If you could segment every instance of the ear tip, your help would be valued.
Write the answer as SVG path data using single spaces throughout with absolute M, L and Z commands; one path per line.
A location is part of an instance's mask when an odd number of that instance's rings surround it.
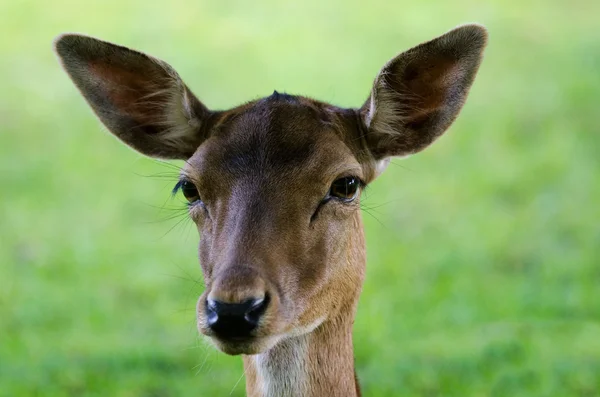
M 56 37 L 53 42 L 53 47 L 55 51 L 60 57 L 64 57 L 76 51 L 84 41 L 94 40 L 87 36 L 79 34 L 73 33 L 63 33 Z
M 487 29 L 484 25 L 479 23 L 473 22 L 469 23 L 465 23 L 458 26 L 453 30 L 462 30 L 476 32 L 483 35 L 487 35 L 488 30 Z
M 61 34 L 54 38 L 53 43 L 53 48 L 54 50 L 57 54 L 62 56 L 70 46 L 69 42 L 70 43 L 73 39 L 72 34 L 68 33 L 63 33 L 65 34 Z
M 485 47 L 487 43 L 489 34 L 487 28 L 481 24 L 475 23 L 467 23 L 459 26 L 447 33 L 460 40 L 467 42 L 471 45 L 477 46 L 481 48 Z
M 461 26 L 471 34 L 480 38 L 482 41 L 487 42 L 487 40 L 489 36 L 488 30 L 484 25 L 477 23 L 469 23 L 471 24 L 466 24 Z

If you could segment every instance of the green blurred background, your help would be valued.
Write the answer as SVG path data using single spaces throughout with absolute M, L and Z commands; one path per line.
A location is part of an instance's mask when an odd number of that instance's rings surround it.
M 82 32 L 148 52 L 171 63 L 208 107 L 223 109 L 277 90 L 307 95 L 343 106 L 361 105 L 379 68 L 395 54 L 465 22 L 478 21 L 490 29 L 490 41 L 482 66 L 461 116 L 444 138 L 422 154 L 395 162 L 364 196 L 369 259 L 367 277 L 355 325 L 356 367 L 366 396 L 600 396 L 600 55 L 599 2 L 595 1 L 347 1 L 174 1 L 168 5 L 139 0 L 91 1 L 1 1 L 0 54 L 0 396 L 244 396 L 241 358 L 224 356 L 196 335 L 193 306 L 203 287 L 196 257 L 197 232 L 190 221 L 181 216 L 182 200 L 168 198 L 177 174 L 171 166 L 138 155 L 108 135 L 58 65 L 50 44 L 59 32 Z

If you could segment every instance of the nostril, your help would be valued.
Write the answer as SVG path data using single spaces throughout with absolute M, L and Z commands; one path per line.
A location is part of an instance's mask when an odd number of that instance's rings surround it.
M 255 329 L 258 325 L 260 318 L 265 311 L 269 301 L 268 295 L 262 298 L 254 298 L 248 299 L 240 303 L 227 303 L 209 298 L 206 299 L 206 308 L 207 324 L 213 331 L 222 336 L 229 337 L 245 337 L 250 336 L 250 332 Z
M 258 325 L 260 318 L 264 313 L 269 303 L 269 296 L 266 294 L 264 298 L 255 300 L 249 311 L 245 312 L 245 320 L 251 324 Z
M 215 301 L 211 299 L 207 299 L 206 302 L 206 308 L 207 322 L 209 327 L 212 327 L 218 320 L 218 310 L 216 301 Z

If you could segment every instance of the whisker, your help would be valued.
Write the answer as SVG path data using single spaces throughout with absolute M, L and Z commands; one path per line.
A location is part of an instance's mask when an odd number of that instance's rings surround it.
M 393 230 L 388 227 L 375 216 L 369 211 L 367 210 L 365 210 L 366 213 L 374 219 L 385 229 L 389 231 L 391 231 Z
M 229 396 L 231 396 L 242 379 L 243 378 L 244 378 L 246 371 L 246 369 L 245 368 L 242 374 L 238 380 L 233 387 L 230 393 L 229 392 Z
M 185 351 L 192 350 L 196 349 L 205 348 L 207 347 L 200 344 L 196 344 L 198 345 L 183 348 L 180 350 Z M 192 370 L 196 368 L 199 364 L 191 368 Z
M 170 277 L 175 278 L 186 281 L 190 281 L 196 284 L 200 283 L 199 282 L 199 280 L 191 279 L 193 278 L 179 276 L 165 273 L 161 273 L 162 276 Z
M 198 370 L 195 374 L 196 377 L 204 368 L 204 366 L 207 362 L 209 356 L 215 354 L 215 351 L 207 350 L 205 357 L 203 361 L 200 365 Z M 207 374 L 211 371 L 209 370 L 212 369 L 212 364 L 208 369 Z
M 195 374 L 196 377 L 200 372 L 201 372 L 204 367 L 204 366 L 212 352 L 207 350 L 205 353 L 203 361 L 199 364 L 193 367 L 192 366 L 192 370 L 198 368 L 198 369 Z
M 148 207 L 160 210 L 171 211 L 188 211 L 188 207 L 166 207 L 166 203 L 170 200 L 168 198 L 162 206 L 157 206 L 152 204 L 144 203 L 143 204 Z
M 173 163 L 162 160 L 156 159 L 152 159 L 154 163 L 158 164 L 159 165 L 179 171 L 183 171 L 183 167 L 181 167 Z
M 146 221 L 143 223 L 148 224 L 155 224 L 165 222 L 170 220 L 177 219 L 181 218 L 178 223 L 184 221 L 187 217 L 188 219 L 187 210 L 180 210 L 182 211 L 169 216 L 161 218 L 157 220 L 151 221 Z
M 184 231 L 185 237 L 184 241 L 187 245 L 190 234 L 190 232 L 193 228 L 193 222 L 189 222 L 185 224 L 184 229 L 185 227 L 185 233 Z
M 371 206 L 362 205 L 364 204 L 361 202 L 361 209 L 372 210 L 374 210 L 382 207 L 386 205 L 390 204 L 394 202 L 403 201 L 403 199 L 395 199 L 380 204 L 376 204 Z
M 412 172 L 414 172 L 414 170 L 408 167 L 402 165 L 396 162 L 392 161 L 390 161 L 389 164 L 391 164 L 395 166 L 399 167 L 405 170 Z
M 191 221 L 189 217 L 185 216 L 182 216 L 180 220 L 174 224 L 171 228 L 158 239 L 160 239 L 164 238 L 167 235 L 177 227 L 187 220 L 189 220 Z
M 141 177 L 157 179 L 164 179 L 173 180 L 175 181 L 179 179 L 180 175 L 180 173 L 172 172 L 163 172 L 154 174 L 144 175 L 146 174 L 135 173 L 134 171 L 134 175 Z

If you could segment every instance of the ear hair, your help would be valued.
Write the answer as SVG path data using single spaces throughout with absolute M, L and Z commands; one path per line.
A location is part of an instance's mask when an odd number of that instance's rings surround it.
M 479 25 L 463 25 L 431 41 L 424 43 L 405 52 L 392 59 L 384 66 L 375 80 L 371 95 L 360 110 L 363 121 L 367 128 L 367 143 L 374 157 L 378 160 L 391 156 L 406 156 L 422 150 L 443 134 L 457 116 L 465 100 L 478 68 L 487 39 L 486 29 Z
M 167 63 L 130 49 L 82 35 L 66 34 L 56 38 L 55 49 L 65 70 L 104 125 L 116 136 L 125 143 L 144 154 L 154 157 L 187 159 L 192 155 L 204 138 L 202 131 L 205 123 L 211 113 L 192 93 L 174 70 Z

